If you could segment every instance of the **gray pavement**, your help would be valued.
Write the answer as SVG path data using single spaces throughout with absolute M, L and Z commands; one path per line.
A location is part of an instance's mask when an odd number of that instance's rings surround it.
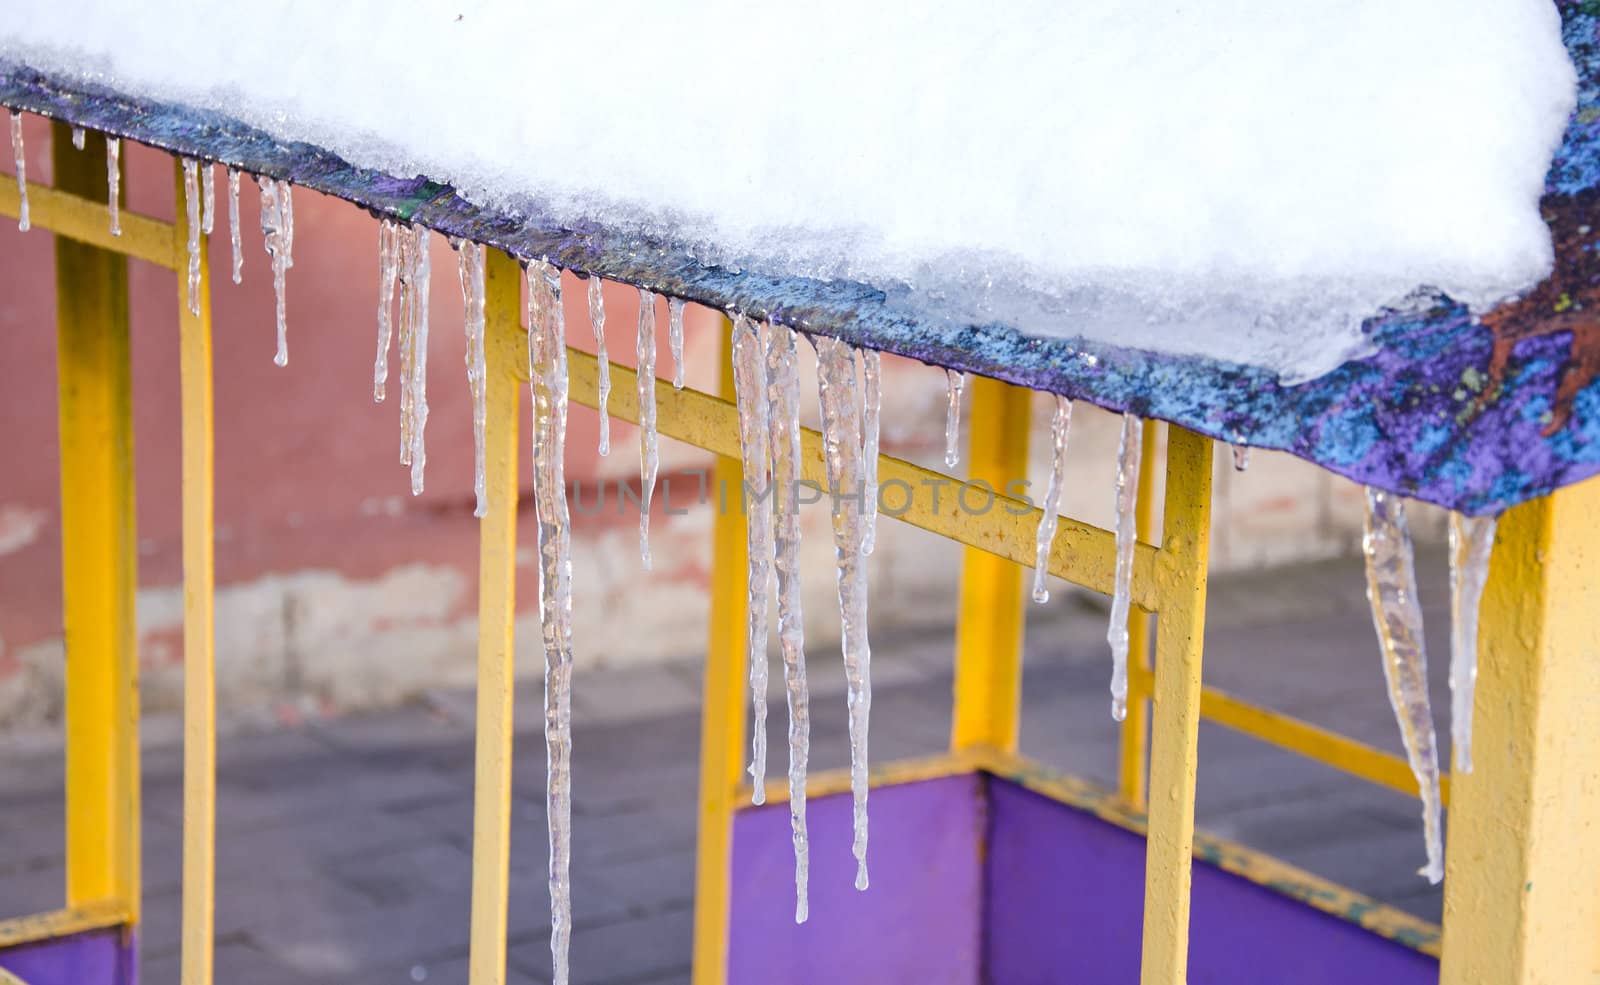
M 240 728 L 219 740 L 216 980 L 232 985 L 464 981 L 467 949 L 472 773 L 471 694 L 448 691 L 397 709 L 280 729 Z M 692 898 L 699 670 L 686 662 L 670 666 L 582 673 L 575 686 L 573 983 L 640 985 L 688 981 Z M 1357 563 L 1344 561 L 1213 581 L 1206 651 L 1206 680 L 1242 695 L 1398 751 Z M 1441 896 L 1413 873 L 1424 857 L 1418 804 L 1207 724 L 1202 727 L 1198 813 L 1202 828 L 1265 851 L 1429 919 L 1438 920 Z M 1106 785 L 1113 778 L 1116 732 L 1109 718 L 1103 608 L 1087 596 L 1065 592 L 1031 613 L 1025 667 L 1023 752 Z M 0 743 L 0 916 L 59 907 L 63 881 L 61 763 L 58 743 L 12 739 Z M 549 980 L 540 694 L 536 682 L 518 693 L 509 955 L 513 983 Z M 945 743 L 950 721 L 950 634 L 947 630 L 875 638 L 874 759 L 935 753 Z M 144 759 L 144 976 L 150 982 L 177 981 L 182 756 L 168 723 L 154 722 Z M 812 653 L 815 694 L 814 769 L 848 762 L 841 673 L 831 650 Z M 1442 560 L 1425 556 L 1421 589 L 1434 646 L 1435 709 L 1441 736 L 1448 735 L 1448 697 L 1443 685 L 1448 633 Z M 784 743 L 777 741 L 768 770 L 782 776 Z M 781 730 L 785 711 L 775 700 L 771 720 Z

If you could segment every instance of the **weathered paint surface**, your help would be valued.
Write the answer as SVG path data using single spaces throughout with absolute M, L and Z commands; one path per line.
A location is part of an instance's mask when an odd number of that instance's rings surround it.
M 1592 257 L 1597 235 L 1581 219 L 1600 182 L 1600 61 L 1594 38 L 1600 7 L 1594 0 L 1563 0 L 1564 38 L 1581 75 L 1579 102 L 1548 176 L 1544 206 L 1561 250 L 1555 276 L 1520 302 L 1475 323 L 1467 311 L 1443 296 L 1423 310 L 1378 313 L 1364 325 L 1376 351 L 1316 380 L 1290 388 L 1260 369 L 1193 357 L 1168 356 L 1073 340 L 1026 338 L 1007 325 L 933 325 L 912 315 L 904 288 L 886 290 L 854 282 L 774 277 L 699 264 L 680 246 L 591 225 L 564 228 L 529 203 L 522 214 L 478 208 L 439 183 L 359 169 L 312 145 L 284 143 L 217 113 L 133 99 L 85 84 L 62 84 L 22 65 L 0 65 L 0 102 L 168 150 L 290 180 L 389 215 L 499 247 L 521 258 L 546 257 L 573 270 L 642 286 L 721 309 L 733 309 L 902 355 L 1177 423 L 1212 436 L 1292 452 L 1356 480 L 1473 513 L 1494 512 L 1600 471 L 1600 385 L 1592 378 L 1600 352 L 1582 312 L 1595 289 Z

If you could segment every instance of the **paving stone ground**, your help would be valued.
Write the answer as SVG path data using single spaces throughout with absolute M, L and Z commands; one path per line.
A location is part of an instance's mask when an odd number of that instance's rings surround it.
M 472 767 L 471 694 L 439 693 L 402 708 L 275 730 L 244 729 L 225 734 L 219 743 L 216 978 L 228 985 L 317 985 L 465 981 L 470 864 Z M 661 985 L 689 980 L 700 670 L 692 661 L 667 666 L 582 673 L 576 685 L 572 972 L 575 985 Z M 1387 748 L 1399 750 L 1356 563 L 1341 561 L 1212 582 L 1205 671 L 1209 683 Z M 1424 858 L 1417 803 L 1208 724 L 1202 725 L 1198 817 L 1202 828 L 1260 849 L 1429 919 L 1438 920 L 1441 894 L 1413 874 Z M 1023 752 L 1108 786 L 1114 777 L 1115 729 L 1109 717 L 1103 611 L 1084 596 L 1061 592 L 1052 604 L 1031 612 L 1025 666 Z M 60 740 L 22 737 L 0 741 L 0 917 L 59 907 L 63 882 Z M 537 683 L 518 690 L 509 957 L 512 983 L 549 980 L 541 695 Z M 934 753 L 945 743 L 950 721 L 950 634 L 946 630 L 875 639 L 874 759 Z M 144 981 L 177 981 L 182 758 L 170 723 L 152 722 L 144 758 Z M 812 652 L 815 769 L 848 762 L 841 674 L 832 652 Z M 1448 625 L 1442 559 L 1423 557 L 1421 592 L 1435 651 L 1433 700 L 1441 736 L 1448 736 L 1448 693 L 1444 686 Z M 769 773 L 783 775 L 784 743 L 773 742 Z M 771 720 L 781 730 L 785 712 L 775 700 Z

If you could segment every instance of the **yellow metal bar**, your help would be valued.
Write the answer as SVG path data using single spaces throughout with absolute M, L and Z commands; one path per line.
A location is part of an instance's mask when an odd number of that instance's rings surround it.
M 71 163 L 74 170 L 99 170 L 100 194 L 64 184 L 56 171 L 57 188 L 28 182 L 31 225 L 85 245 L 128 256 L 174 270 L 187 262 L 185 257 L 175 257 L 171 249 L 173 225 L 126 210 L 120 212 L 121 236 L 111 235 L 103 134 L 87 134 L 84 151 L 68 148 L 78 158 Z M 0 181 L 0 215 L 16 218 L 19 214 L 21 197 L 14 180 Z
M 970 545 L 964 550 L 956 628 L 954 702 L 951 748 L 956 750 L 980 744 L 1008 750 L 1016 749 L 1019 723 L 1023 634 L 1024 569 L 1014 562 Z M 1004 491 L 1009 483 L 1026 479 L 1032 391 L 978 376 L 973 381 L 969 459 L 969 481 L 986 483 L 990 488 Z
M 136 921 L 139 902 L 139 788 L 136 595 L 137 588 L 127 271 L 124 257 L 60 237 L 55 241 L 63 568 L 63 613 L 66 653 L 66 900 L 69 908 L 110 900 L 132 921 Z M 70 130 L 59 123 L 52 130 L 53 168 L 61 187 L 88 194 L 106 194 L 105 168 L 85 166 L 86 157 L 103 138 L 95 137 L 81 153 L 71 146 Z
M 515 367 L 526 364 L 526 357 L 506 362 L 521 347 L 525 353 L 526 335 L 519 321 L 521 272 L 517 263 L 499 250 L 487 249 L 485 272 L 485 338 L 510 339 L 510 345 L 485 345 L 485 485 L 489 509 L 480 524 L 476 754 L 469 985 L 501 985 L 505 982 L 512 786 L 514 668 L 515 568 L 517 533 L 520 386 Z
M 716 512 L 713 529 L 713 555 L 711 579 L 711 611 L 703 690 L 693 952 L 694 985 L 722 985 L 726 980 L 733 803 L 742 774 L 745 743 L 745 646 L 747 549 L 743 515 L 738 510 L 723 508 Z M 716 489 L 742 489 L 742 466 L 736 451 L 723 450 L 715 466 Z M 570 368 L 573 400 L 593 393 L 595 362 L 591 356 L 580 373 L 574 355 Z M 626 414 L 634 414 L 632 378 L 620 381 L 620 367 L 614 367 L 613 415 L 624 417 L 617 398 L 626 396 L 630 402 Z M 721 392 L 733 393 L 732 364 L 726 345 L 722 355 Z M 671 409 L 659 407 L 658 426 L 667 434 L 667 419 L 678 421 L 682 411 L 675 401 Z M 723 321 L 723 339 L 731 339 L 731 325 Z M 668 385 L 657 397 L 677 392 Z
M 0 921 L 0 949 L 6 949 L 26 944 L 54 939 L 93 930 L 120 926 L 132 921 L 131 915 L 119 901 L 103 900 L 58 910 Z
M 1141 983 L 1145 985 L 1181 985 L 1185 980 L 1188 940 L 1202 650 L 1205 611 L 1212 474 L 1212 442 L 1207 438 L 1177 427 L 1169 429 L 1162 557 L 1165 567 L 1157 632 L 1151 739 L 1150 789 L 1157 792 L 1151 803 L 1147 844 Z
M 1600 688 L 1600 644 L 1594 586 L 1600 582 L 1600 481 L 1592 479 L 1510 509 L 1501 517 L 1481 612 L 1479 661 L 1474 719 L 1473 773 L 1457 775 L 1447 848 L 1441 985 L 1600 982 L 1600 725 L 1592 707 Z
M 201 236 L 199 314 L 191 313 L 186 274 L 177 277 L 179 324 L 182 457 L 182 543 L 184 586 L 184 724 L 181 985 L 211 985 L 214 896 L 215 777 L 214 554 L 214 450 L 212 348 L 207 237 Z M 181 161 L 175 161 L 177 217 L 170 247 L 175 266 L 188 267 L 184 177 Z
M 1143 811 L 1146 805 L 1147 753 L 1148 742 L 1151 623 L 1149 611 L 1134 607 L 1129 616 L 1129 642 L 1130 684 L 1126 716 L 1119 728 L 1118 792 L 1130 806 Z M 1154 485 L 1156 458 L 1157 422 L 1146 419 L 1142 425 L 1141 457 L 1136 507 L 1136 527 L 1138 539 L 1144 543 L 1160 543 L 1154 529 Z

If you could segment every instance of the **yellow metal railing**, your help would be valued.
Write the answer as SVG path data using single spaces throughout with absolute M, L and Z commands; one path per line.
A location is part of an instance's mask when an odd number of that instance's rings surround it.
M 875 784 L 980 768 L 1009 778 L 1147 835 L 1142 983 L 1178 985 L 1185 975 L 1191 857 L 1196 854 L 1259 882 L 1295 885 L 1304 900 L 1424 949 L 1438 951 L 1437 929 L 1262 856 L 1193 832 L 1198 723 L 1202 717 L 1395 790 L 1415 794 L 1416 784 L 1400 758 L 1200 684 L 1213 443 L 1188 431 L 1169 429 L 1161 531 L 1153 529 L 1154 425 L 1146 423 L 1134 576 L 1129 712 L 1121 733 L 1116 798 L 1050 772 L 1017 756 L 1024 566 L 1031 566 L 1039 511 L 1002 495 L 984 515 L 967 514 L 935 485 L 955 480 L 889 456 L 880 457 L 879 484 L 906 492 L 890 514 L 965 546 L 956 642 L 955 707 L 950 752 L 931 759 L 876 767 Z M 0 922 L 0 947 L 139 920 L 139 863 L 133 472 L 125 256 L 180 272 L 188 265 L 186 217 L 171 223 L 123 211 L 121 237 L 110 235 L 101 137 L 84 151 L 69 150 L 69 128 L 57 123 L 52 136 L 57 188 L 28 184 L 34 226 L 56 233 L 67 701 L 67 906 L 60 911 Z M 1577 703 L 1600 691 L 1600 654 L 1579 592 L 1600 562 L 1590 519 L 1600 506 L 1600 486 L 1591 481 L 1508 513 L 1485 604 L 1484 682 L 1478 712 L 1480 770 L 1464 779 L 1450 846 L 1444 983 L 1553 981 L 1585 961 L 1600 970 L 1600 934 L 1594 934 L 1600 842 L 1574 822 L 1600 820 L 1600 782 L 1580 782 L 1578 794 L 1555 794 L 1594 772 L 1594 735 L 1552 723 L 1587 716 Z M 509 859 L 519 384 L 528 376 L 517 261 L 491 249 L 486 267 L 488 513 L 481 528 L 477 732 L 470 975 L 472 985 L 504 982 Z M 209 296 L 204 268 L 198 314 L 179 283 L 185 609 L 183 984 L 211 985 L 216 718 L 213 647 L 212 386 Z M 702 747 L 694 980 L 705 985 L 725 979 L 732 819 L 743 788 L 745 545 L 742 516 L 726 509 L 716 518 Z M 976 380 L 970 472 L 999 488 L 1026 468 L 1030 394 L 994 381 Z M 740 489 L 736 411 L 729 399 L 657 382 L 658 431 L 717 455 L 717 479 Z M 1115 537 L 1107 531 L 1064 517 L 1050 551 L 1049 572 L 1097 592 L 1112 590 Z M 571 394 L 590 404 L 598 375 L 594 356 L 570 349 Z M 634 370 L 612 363 L 614 416 L 636 420 Z M 827 484 L 816 431 L 802 434 L 803 478 Z M 815 795 L 848 786 L 844 774 L 821 773 L 807 787 Z M 14 182 L 0 182 L 0 214 L 16 216 L 20 200 Z M 787 797 L 783 783 L 772 783 L 769 799 Z M 726 358 L 721 392 L 732 392 Z

